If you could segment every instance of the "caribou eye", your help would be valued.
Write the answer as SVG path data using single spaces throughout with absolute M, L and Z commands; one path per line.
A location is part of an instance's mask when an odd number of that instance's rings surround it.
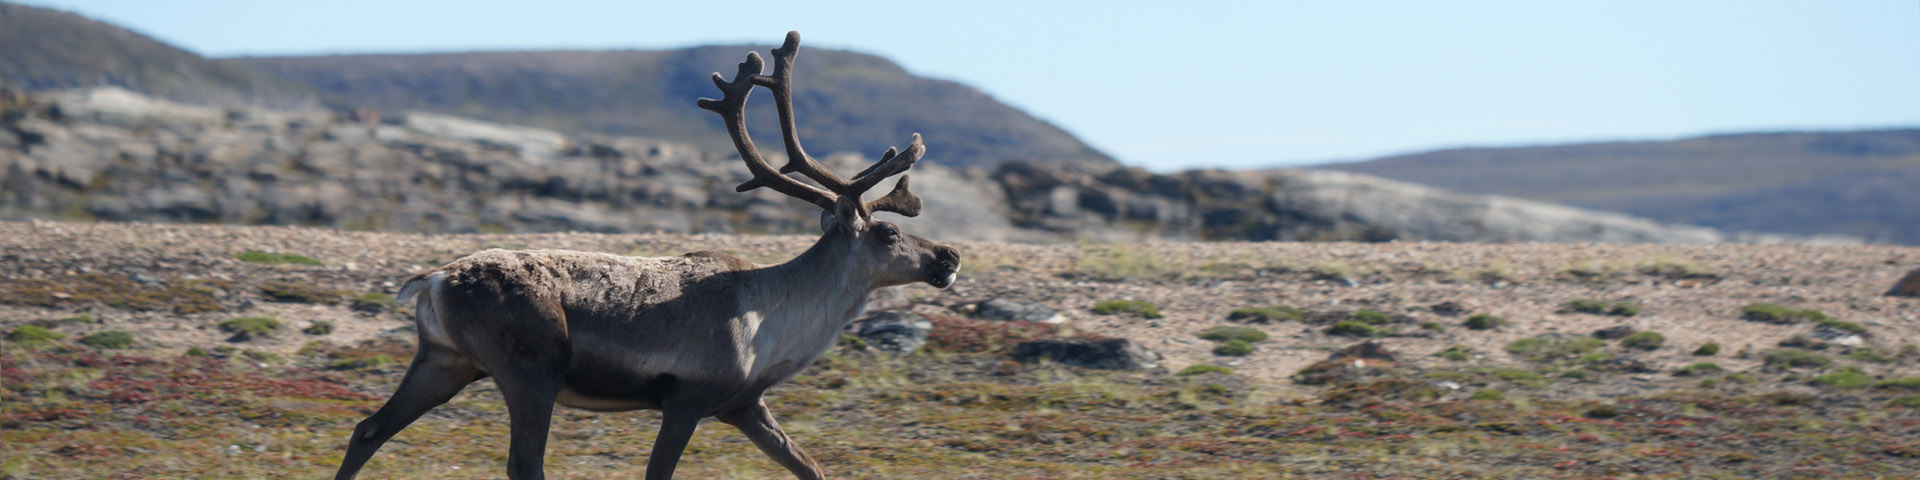
M 890 243 L 896 240 L 899 234 L 898 230 L 890 224 L 885 224 L 883 223 L 876 226 L 875 231 L 881 240 Z

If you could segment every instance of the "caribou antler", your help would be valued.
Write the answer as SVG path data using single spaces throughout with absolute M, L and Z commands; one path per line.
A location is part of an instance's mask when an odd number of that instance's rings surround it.
M 799 36 L 797 32 L 789 32 L 782 46 L 773 50 L 774 66 L 772 75 L 759 75 L 764 63 L 756 52 L 750 52 L 732 81 L 726 81 L 719 72 L 711 77 L 724 95 L 720 100 L 700 98 L 697 105 L 721 115 L 736 146 L 755 178 L 738 186 L 735 190 L 743 192 L 764 186 L 832 211 L 841 197 L 857 199 L 885 178 L 905 173 L 925 152 L 919 133 L 915 134 L 912 142 L 903 153 L 891 148 L 876 162 L 848 181 L 831 172 L 807 154 L 799 141 L 792 101 L 792 66 L 798 50 Z M 774 96 L 789 162 L 776 171 L 758 153 L 746 129 L 744 115 L 745 103 L 754 86 L 767 87 Z M 860 204 L 860 215 L 869 217 L 873 211 L 889 211 L 908 216 L 918 216 L 921 200 L 908 189 L 908 178 L 903 175 L 891 192 L 881 198 Z M 824 190 L 799 182 L 784 174 L 797 172 L 821 185 Z

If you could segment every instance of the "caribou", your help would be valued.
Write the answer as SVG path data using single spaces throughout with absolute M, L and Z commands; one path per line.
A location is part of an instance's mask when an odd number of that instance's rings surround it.
M 542 478 L 546 442 L 554 405 L 597 411 L 661 410 L 661 424 L 647 463 L 646 479 L 669 479 L 700 420 L 710 416 L 739 430 L 760 450 L 800 479 L 824 478 L 821 467 L 784 432 L 763 399 L 766 390 L 798 373 L 836 343 L 842 329 L 862 313 L 871 291 L 918 282 L 942 289 L 954 283 L 961 263 L 957 249 L 905 233 L 891 223 L 872 218 L 877 211 L 917 217 L 922 205 L 904 173 L 926 152 L 918 133 L 904 150 L 888 149 L 875 163 L 847 180 L 809 157 L 798 139 L 792 103 L 792 70 L 799 43 L 798 32 L 789 32 L 782 46 L 773 50 L 774 67 L 766 76 L 759 53 L 750 51 L 732 81 L 713 73 L 722 99 L 698 99 L 697 106 L 719 114 L 752 178 L 736 188 L 742 193 L 762 186 L 820 207 L 822 234 L 807 250 L 783 264 L 758 264 L 707 250 L 673 257 L 637 257 L 563 250 L 483 250 L 412 278 L 401 287 L 399 298 L 412 302 L 419 341 L 414 358 L 392 398 L 354 429 L 335 479 L 352 479 L 384 443 L 432 408 L 445 403 L 469 384 L 491 376 L 503 395 L 511 424 L 507 474 L 517 480 Z M 756 86 L 772 91 L 788 162 L 777 170 L 759 154 L 746 129 L 745 104 Z M 896 174 L 899 178 L 890 192 L 869 202 L 861 195 Z M 819 186 L 790 177 L 795 172 Z

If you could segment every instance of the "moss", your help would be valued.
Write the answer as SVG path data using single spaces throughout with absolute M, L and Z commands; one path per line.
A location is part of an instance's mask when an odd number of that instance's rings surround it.
M 1720 345 L 1716 342 L 1708 342 L 1700 346 L 1692 352 L 1692 355 L 1699 356 L 1715 356 L 1720 350 Z
M 1195 364 L 1181 370 L 1177 375 L 1182 376 L 1192 376 L 1210 374 L 1216 373 L 1221 374 L 1231 374 L 1232 370 L 1227 367 L 1209 364 Z
M 1875 380 L 1872 376 L 1857 367 L 1849 366 L 1841 369 L 1840 371 L 1819 376 L 1814 378 L 1814 382 L 1838 388 L 1850 389 L 1866 387 L 1874 384 Z
M 1892 399 L 1888 403 L 1888 405 L 1904 407 L 1907 408 L 1920 409 L 1920 394 L 1911 394 Z
M 1467 361 L 1471 359 L 1471 348 L 1460 345 L 1454 345 L 1446 349 L 1435 353 L 1433 356 L 1453 361 Z
M 76 315 L 57 319 L 55 322 L 63 325 L 84 324 L 95 323 L 95 319 L 92 315 L 86 314 Z
M 1795 310 L 1771 303 L 1754 303 L 1743 307 L 1741 318 L 1751 321 L 1778 324 L 1795 324 L 1807 321 L 1821 322 L 1830 320 L 1827 316 L 1816 310 Z
M 330 321 L 322 320 L 316 320 L 301 332 L 310 335 L 327 335 L 333 332 L 333 325 Z
M 314 266 L 321 266 L 322 262 L 302 255 L 251 250 L 236 254 L 234 258 L 246 262 L 271 265 L 286 264 L 292 264 Z
M 1155 319 L 1163 316 L 1156 306 L 1148 302 L 1137 300 L 1110 300 L 1097 303 L 1090 309 L 1093 313 L 1103 315 L 1113 315 L 1125 313 L 1144 318 Z
M 1107 281 L 1148 280 L 1175 278 L 1186 270 L 1185 266 L 1171 262 L 1164 258 L 1128 245 L 1112 245 L 1110 246 L 1082 246 L 1080 252 L 1073 260 L 1072 274 Z
M 1215 326 L 1199 333 L 1197 337 L 1208 340 L 1223 342 L 1236 340 L 1249 343 L 1262 341 L 1268 338 L 1267 334 L 1257 329 L 1247 327 L 1227 326 Z
M 1428 321 L 1420 323 L 1419 326 L 1421 329 L 1437 333 L 1445 333 L 1445 326 L 1437 322 Z
M 330 305 L 339 303 L 344 296 L 346 292 L 314 286 L 309 284 L 284 281 L 270 281 L 264 283 L 259 287 L 260 291 L 275 301 L 286 302 L 324 304 Z
M 1831 359 L 1826 356 L 1817 353 L 1794 349 L 1776 349 L 1768 352 L 1765 357 L 1764 364 L 1771 367 L 1788 368 L 1824 367 L 1832 363 Z
M 1499 328 L 1508 325 L 1507 320 L 1502 317 L 1489 314 L 1482 313 L 1471 316 L 1463 322 L 1463 326 L 1472 330 L 1489 330 Z
M 337 370 L 356 370 L 380 367 L 397 363 L 393 357 L 385 354 L 374 353 L 367 355 L 361 355 L 343 358 L 339 358 L 329 362 L 328 367 Z
M 1846 354 L 1849 359 L 1857 361 L 1873 363 L 1892 363 L 1896 359 L 1881 354 L 1870 348 L 1856 348 Z
M 1672 375 L 1679 376 L 1695 376 L 1716 373 L 1723 371 L 1721 367 L 1712 362 L 1697 362 L 1688 365 L 1676 370 Z
M 1501 401 L 1505 400 L 1506 396 L 1504 392 L 1498 389 L 1491 388 L 1487 388 L 1475 392 L 1470 398 L 1472 400 L 1482 400 Z
M 1304 318 L 1306 312 L 1300 309 L 1283 305 L 1261 307 L 1244 307 L 1233 310 L 1226 319 L 1230 321 L 1253 323 L 1268 323 L 1284 321 L 1298 321 Z
M 235 339 L 244 341 L 257 336 L 266 336 L 281 327 L 282 323 L 276 319 L 268 317 L 244 317 L 226 321 L 219 324 L 219 328 L 223 331 L 233 334 Z
M 57 341 L 65 337 L 64 335 L 36 325 L 21 325 L 8 334 L 8 340 L 20 343 L 45 343 Z
M 1345 336 L 1368 337 L 1374 336 L 1377 333 L 1373 326 L 1361 321 L 1353 320 L 1342 320 L 1327 328 L 1325 332 L 1330 335 Z
M 205 279 L 165 283 L 143 284 L 134 281 L 126 275 L 96 272 L 50 279 L 26 279 L 0 284 L 0 303 L 58 309 L 64 305 L 96 301 L 118 309 L 138 311 L 169 311 L 186 314 L 216 311 L 222 308 L 212 295 L 215 291 L 229 287 L 229 282 Z
M 1621 344 L 1626 347 L 1643 350 L 1656 350 L 1664 343 L 1665 338 L 1662 334 L 1651 331 L 1640 331 L 1629 335 L 1622 340 Z
M 81 344 L 104 349 L 123 349 L 129 347 L 133 343 L 134 339 L 131 333 L 118 330 L 110 330 L 85 336 L 77 341 Z
M 194 346 L 196 347 L 189 347 L 184 353 L 184 355 L 192 357 L 204 357 L 209 356 L 208 352 L 200 347 Z
M 1216 355 L 1225 356 L 1244 356 L 1249 355 L 1254 351 L 1254 347 L 1249 343 L 1245 341 L 1237 339 L 1232 339 L 1218 345 L 1211 351 Z

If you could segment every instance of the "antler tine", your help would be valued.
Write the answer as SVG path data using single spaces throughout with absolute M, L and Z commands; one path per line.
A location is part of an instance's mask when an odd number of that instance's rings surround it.
M 747 60 L 740 63 L 734 81 L 726 81 L 720 73 L 713 73 L 711 78 L 724 95 L 720 100 L 705 98 L 698 99 L 697 103 L 699 107 L 719 114 L 723 119 L 733 142 L 752 175 L 752 179 L 736 187 L 736 191 L 743 192 L 764 186 L 832 211 L 838 198 L 835 193 L 810 186 L 786 176 L 771 166 L 761 157 L 746 130 L 745 117 L 745 103 L 756 83 L 764 63 L 757 53 L 749 52 Z
M 884 178 L 900 174 L 907 170 L 924 155 L 925 149 L 919 134 L 915 133 L 912 142 L 905 151 L 896 155 L 890 155 L 894 150 L 890 148 L 889 155 L 883 155 L 881 160 L 870 166 L 855 177 L 848 191 L 862 193 L 869 190 Z
M 789 31 L 782 46 L 773 50 L 774 65 L 772 74 L 767 76 L 753 76 L 754 83 L 769 89 L 774 97 L 789 162 L 780 169 L 781 173 L 799 172 L 837 194 L 847 195 L 848 182 L 830 171 L 807 154 L 799 141 L 792 99 L 792 69 L 797 53 L 800 39 L 797 31 Z M 857 196 L 858 192 L 851 193 Z
M 909 191 L 909 183 L 910 175 L 902 175 L 892 190 L 887 195 L 864 204 L 868 212 L 891 211 L 909 217 L 919 216 L 922 206 L 921 198 Z

